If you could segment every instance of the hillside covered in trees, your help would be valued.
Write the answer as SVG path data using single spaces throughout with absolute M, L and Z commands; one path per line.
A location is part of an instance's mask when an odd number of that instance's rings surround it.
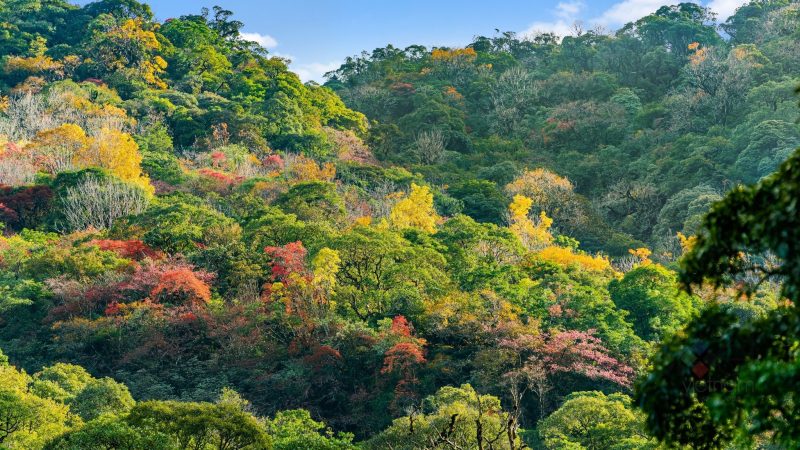
M 160 22 L 147 5 L 133 0 L 102 0 L 78 7 L 62 0 L 3 0 L 0 8 L 0 449 L 448 449 L 520 449 L 795 448 L 800 440 L 800 410 L 797 403 L 800 281 L 798 204 L 800 196 L 800 117 L 795 90 L 800 84 L 800 2 L 787 0 L 754 0 L 725 19 L 694 3 L 666 6 L 613 32 L 577 28 L 573 36 L 496 34 L 460 48 L 384 47 L 349 59 L 322 84 L 300 81 L 283 60 L 243 37 L 234 13 L 220 7 Z

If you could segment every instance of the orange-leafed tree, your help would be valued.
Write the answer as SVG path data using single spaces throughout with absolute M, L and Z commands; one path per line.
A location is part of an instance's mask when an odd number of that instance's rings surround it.
M 417 399 L 416 388 L 419 383 L 417 372 L 427 361 L 425 357 L 425 339 L 414 337 L 412 324 L 404 316 L 400 315 L 393 318 L 384 334 L 384 338 L 392 344 L 384 354 L 383 366 L 380 372 L 385 375 L 389 375 L 396 379 L 395 394 L 392 404 L 395 409 L 402 408 Z
M 193 271 L 187 267 L 180 267 L 164 272 L 159 278 L 158 283 L 150 292 L 151 298 L 165 304 L 194 306 L 192 305 L 203 305 L 209 302 L 211 298 L 211 293 L 209 285 L 204 281 Z

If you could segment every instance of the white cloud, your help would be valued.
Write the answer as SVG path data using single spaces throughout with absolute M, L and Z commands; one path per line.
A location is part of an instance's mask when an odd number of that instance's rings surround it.
M 248 41 L 252 41 L 257 43 L 263 47 L 269 49 L 276 47 L 278 44 L 277 40 L 271 36 L 262 34 L 255 32 L 242 32 L 240 34 L 242 38 Z
M 639 19 L 657 11 L 662 6 L 680 3 L 676 0 L 624 0 L 613 5 L 599 16 L 590 20 L 591 24 L 598 24 L 611 27 L 621 26 L 625 24 Z M 703 4 L 718 14 L 718 21 L 723 22 L 731 15 L 735 12 L 736 8 L 746 3 L 746 0 L 711 0 Z M 693 2 L 700 3 L 698 0 Z
M 623 25 L 629 22 L 633 22 L 654 12 L 663 5 L 677 4 L 676 0 L 669 1 L 659 0 L 625 0 L 613 5 L 599 16 L 589 22 L 599 24 L 605 26 L 614 27 Z
M 526 30 L 522 32 L 522 36 L 531 36 L 536 34 L 550 32 L 562 37 L 573 33 L 573 29 L 572 25 L 579 20 L 579 16 L 585 7 L 585 2 L 578 0 L 573 1 L 561 2 L 557 4 L 556 8 L 553 12 L 558 19 L 554 21 L 538 21 L 531 24 Z
M 559 17 L 566 20 L 574 20 L 580 13 L 585 7 L 585 3 L 582 1 L 572 1 L 568 2 L 561 2 L 556 6 L 556 10 L 555 14 Z
M 533 36 L 542 33 L 552 33 L 558 36 L 564 36 L 572 34 L 572 22 L 568 23 L 562 19 L 554 22 L 535 22 L 528 27 L 522 34 L 524 36 Z
M 310 81 L 323 82 L 324 80 L 323 75 L 327 72 L 334 70 L 340 67 L 341 63 L 340 61 L 334 61 L 327 63 L 314 63 L 291 65 L 291 70 L 298 74 L 298 75 L 303 82 Z
M 325 81 L 323 75 L 328 72 L 336 69 L 341 65 L 341 61 L 333 61 L 326 63 L 321 63 L 317 62 L 301 64 L 296 62 L 297 60 L 294 55 L 277 51 L 278 43 L 276 39 L 271 36 L 254 32 L 242 32 L 240 34 L 243 39 L 255 42 L 265 48 L 270 50 L 269 56 L 283 58 L 289 61 L 289 69 L 297 74 L 303 82 L 312 81 L 321 82 Z
M 717 21 L 721 23 L 726 21 L 728 17 L 734 14 L 736 9 L 746 3 L 748 1 L 738 0 L 712 0 L 706 5 L 717 14 Z

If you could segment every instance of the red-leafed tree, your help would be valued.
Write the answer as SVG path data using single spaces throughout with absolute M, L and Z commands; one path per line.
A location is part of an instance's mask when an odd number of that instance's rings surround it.
M 396 409 L 401 409 L 417 399 L 416 388 L 418 384 L 417 371 L 426 361 L 424 348 L 426 341 L 421 338 L 417 338 L 412 335 L 413 326 L 404 316 L 400 315 L 393 318 L 385 338 L 394 344 L 384 353 L 383 367 L 379 370 L 381 374 L 394 376 L 397 380 L 395 387 L 395 394 L 391 405 Z
M 542 350 L 544 363 L 547 370 L 553 373 L 577 373 L 591 379 L 608 381 L 626 387 L 630 387 L 634 373 L 631 367 L 611 356 L 609 352 L 603 345 L 601 340 L 595 336 L 593 330 L 585 331 L 570 330 L 551 333 L 546 340 Z
M 286 314 L 296 315 L 302 318 L 305 323 L 311 317 L 319 317 L 328 311 L 326 291 L 314 283 L 314 273 L 306 264 L 307 251 L 301 242 L 297 241 L 281 246 L 270 246 L 265 248 L 265 252 L 271 259 L 270 280 L 263 287 L 262 297 L 266 303 L 278 302 L 284 304 Z
M 315 372 L 319 372 L 323 371 L 327 368 L 338 366 L 342 361 L 342 357 L 339 351 L 327 345 L 316 345 L 313 349 L 312 353 L 304 357 L 304 362 L 310 366 Z
M 216 184 L 218 189 L 225 190 L 234 185 L 242 182 L 244 178 L 233 175 L 217 170 L 209 168 L 203 168 L 198 170 L 199 174 Z
M 280 170 L 284 168 L 284 160 L 280 155 L 276 154 L 270 154 L 263 159 L 262 164 L 265 168 L 276 170 Z
M 415 369 L 422 364 L 426 362 L 424 351 L 418 344 L 411 342 L 400 342 L 391 347 L 385 354 L 383 367 L 380 372 L 384 374 L 393 373 L 399 373 L 405 378 L 412 376 Z
M 15 187 L 0 185 L 0 220 L 15 229 L 30 228 L 36 228 L 50 211 L 51 201 L 53 197 L 52 190 L 47 186 L 41 185 L 25 187 Z
M 166 273 L 178 273 L 191 274 L 191 277 L 199 281 L 207 287 L 212 283 L 215 278 L 215 274 L 196 269 L 191 265 L 182 261 L 155 261 L 146 259 L 135 266 L 133 274 L 126 280 L 120 283 L 118 287 L 125 295 L 130 300 L 140 300 L 146 297 L 154 295 L 153 292 L 161 293 L 155 289 L 163 280 Z M 168 288 L 166 284 L 161 287 Z
M 112 282 L 113 278 L 96 280 L 96 282 L 88 282 L 73 280 L 63 276 L 47 279 L 46 284 L 53 294 L 57 304 L 48 312 L 47 321 L 51 322 L 78 317 L 87 317 L 104 310 L 108 304 L 119 302 L 122 298 L 122 294 L 116 285 Z
M 111 239 L 97 240 L 97 239 L 89 242 L 90 245 L 95 245 L 102 250 L 111 251 L 124 258 L 139 260 L 146 258 L 156 259 L 160 257 L 159 253 L 154 250 L 145 244 L 140 240 L 115 240 Z
M 306 262 L 307 251 L 300 240 L 280 246 L 269 246 L 264 249 L 265 253 L 272 259 L 271 266 L 272 277 L 274 281 L 286 281 L 289 274 L 294 273 L 305 275 L 306 271 L 305 260 Z
M 211 294 L 209 285 L 196 275 L 195 272 L 187 267 L 182 267 L 166 271 L 160 277 L 158 283 L 150 292 L 151 298 L 165 304 L 180 305 L 202 305 L 210 302 Z
M 412 327 L 409 321 L 402 315 L 398 315 L 393 318 L 390 330 L 394 334 L 400 336 L 410 337 L 412 333 Z

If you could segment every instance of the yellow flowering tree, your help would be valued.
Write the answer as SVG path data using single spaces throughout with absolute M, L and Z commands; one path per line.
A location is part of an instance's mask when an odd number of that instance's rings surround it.
M 329 290 L 332 290 L 336 283 L 336 275 L 340 269 L 341 260 L 339 253 L 335 250 L 325 247 L 320 250 L 312 260 L 313 274 L 313 280 L 314 284 Z
M 48 172 L 53 173 L 71 169 L 74 165 L 76 156 L 85 153 L 90 144 L 91 140 L 80 126 L 73 124 L 64 124 L 59 127 L 39 132 L 25 148 L 34 154 L 42 167 Z
M 652 261 L 650 260 L 651 250 L 645 247 L 639 247 L 641 248 L 631 249 L 628 250 L 629 254 L 633 256 L 636 260 L 635 265 L 640 266 L 644 266 L 652 264 Z
M 74 161 L 76 166 L 82 167 L 93 166 L 107 169 L 120 179 L 139 186 L 152 193 L 153 189 L 147 176 L 142 173 L 141 166 L 142 157 L 136 143 L 129 134 L 113 129 L 103 128 L 88 146 L 81 148 L 75 155 Z
M 523 195 L 517 194 L 509 206 L 510 218 L 510 222 L 509 229 L 518 237 L 525 247 L 531 250 L 537 250 L 549 246 L 552 242 L 553 238 L 549 231 L 553 222 L 543 210 L 539 216 L 537 221 L 532 220 L 528 215 L 533 203 L 533 200 Z
M 588 271 L 599 272 L 603 272 L 613 270 L 608 259 L 601 256 L 594 256 L 582 253 L 577 253 L 568 248 L 555 246 L 551 246 L 543 249 L 536 254 L 540 259 L 564 266 L 576 265 Z
M 136 77 L 140 78 L 150 85 L 160 89 L 167 88 L 166 83 L 159 77 L 167 68 L 167 62 L 157 54 L 161 49 L 161 45 L 154 31 L 145 28 L 145 22 L 140 19 L 127 19 L 120 22 L 112 21 L 103 24 L 94 31 L 89 46 L 89 52 L 99 65 L 102 71 L 108 74 L 119 73 L 124 73 L 131 78 Z
M 439 219 L 433 205 L 433 195 L 428 186 L 420 186 L 412 183 L 410 193 L 396 204 L 391 210 L 389 219 L 391 226 L 397 229 L 414 228 L 430 233 L 436 232 L 436 225 Z

